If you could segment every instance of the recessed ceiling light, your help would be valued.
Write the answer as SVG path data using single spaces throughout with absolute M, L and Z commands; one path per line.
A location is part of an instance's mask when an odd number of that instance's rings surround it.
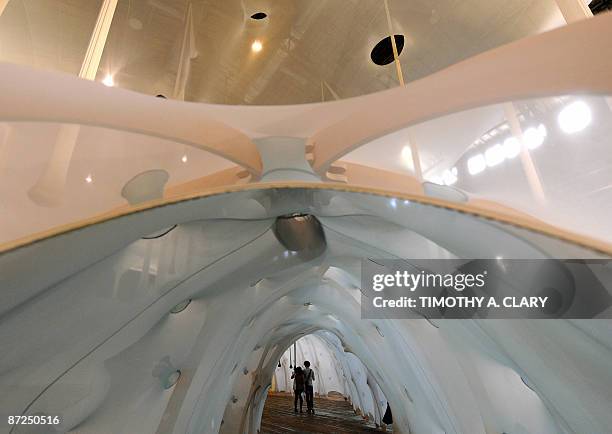
M 469 172 L 472 176 L 481 172 L 486 168 L 486 164 L 485 157 L 481 154 L 477 154 L 469 159 L 467 163 Z
M 490 167 L 495 166 L 503 162 L 505 158 L 505 154 L 504 149 L 501 144 L 495 144 L 490 148 L 486 150 L 485 155 L 486 164 Z
M 519 154 L 521 150 L 521 146 L 519 141 L 514 137 L 509 137 L 504 141 L 503 146 L 504 154 L 506 158 L 510 159 L 514 158 Z
M 545 139 L 547 134 L 546 128 L 542 123 L 537 127 L 531 127 L 525 130 L 523 134 L 523 137 L 525 145 L 528 149 L 535 149 L 539 147 L 543 143 Z
M 188 158 L 186 154 L 182 156 L 181 160 L 184 164 L 185 163 L 188 161 Z
M 257 20 L 261 20 L 266 18 L 267 16 L 268 15 L 264 12 L 258 12 L 251 15 L 251 19 Z
M 375 64 L 383 66 L 392 63 L 394 60 L 394 55 L 390 36 L 388 36 L 376 44 L 372 50 L 370 55 L 371 59 Z M 403 49 L 404 45 L 404 39 L 405 39 L 403 35 L 394 35 L 395 42 L 397 49 L 397 53 L 399 57 Z
M 90 174 L 89 173 L 85 179 L 86 182 L 88 183 L 92 183 L 93 181 L 92 175 Z
M 260 52 L 263 48 L 263 45 L 261 41 L 257 40 L 254 40 L 251 46 L 251 50 L 256 53 Z
M 444 184 L 448 186 L 452 185 L 456 183 L 458 179 L 457 174 L 457 169 L 458 168 L 454 167 L 452 169 L 446 170 L 443 172 L 442 177 L 441 177 Z
M 114 85 L 114 80 L 112 76 L 113 75 L 107 74 L 103 80 L 102 81 L 103 84 L 108 87 L 113 87 Z
M 572 134 L 583 130 L 592 122 L 592 113 L 590 107 L 582 101 L 577 101 L 568 105 L 562 109 L 558 116 L 558 123 L 562 131 L 568 134 Z

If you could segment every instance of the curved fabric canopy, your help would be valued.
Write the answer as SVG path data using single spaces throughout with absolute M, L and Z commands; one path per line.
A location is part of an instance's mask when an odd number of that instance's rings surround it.
M 0 257 L 3 280 L 1 343 L 14 349 L 1 360 L 5 392 L 2 407 L 15 414 L 62 414 L 64 430 L 77 425 L 86 432 L 97 432 L 104 427 L 124 432 L 138 419 L 121 415 L 165 406 L 163 397 L 149 388 L 166 380 L 168 366 L 181 366 L 186 382 L 180 405 L 165 408 L 168 420 L 190 432 L 200 432 L 222 413 L 234 382 L 253 369 L 261 375 L 244 390 L 235 382 L 236 392 L 260 401 L 269 378 L 287 344 L 302 333 L 324 329 L 336 335 L 360 358 L 394 406 L 405 401 L 408 411 L 397 415 L 398 426 L 437 426 L 448 432 L 486 432 L 481 418 L 473 416 L 481 397 L 452 371 L 458 369 L 456 356 L 441 357 L 442 348 L 408 343 L 406 336 L 422 339 L 436 329 L 426 323 L 369 322 L 360 319 L 359 303 L 354 294 L 359 283 L 360 258 L 465 258 L 502 256 L 506 258 L 610 258 L 612 248 L 547 227 L 479 212 L 438 200 L 395 196 L 382 192 L 314 184 L 250 186 L 169 203 L 153 204 L 67 229 L 5 251 Z M 585 390 L 563 400 L 553 394 L 552 384 L 576 363 L 591 365 L 595 359 L 581 351 L 565 349 L 568 359 L 553 370 L 538 369 L 538 362 L 518 359 L 517 349 L 494 334 L 529 336 L 536 340 L 567 332 L 564 320 L 551 320 L 551 331 L 527 322 L 502 321 L 498 324 L 476 321 L 537 384 L 543 397 L 561 411 L 581 399 L 598 418 L 567 421 L 589 420 L 589 430 L 608 423 L 609 412 L 596 395 L 608 387 L 606 378 L 597 378 L 598 389 Z M 288 251 L 281 235 L 272 228 L 275 217 L 308 211 L 322 222 L 324 249 L 313 256 L 304 251 Z M 224 420 L 234 433 L 256 421 Z M 537 353 L 541 362 L 556 360 L 555 350 Z M 184 300 L 192 300 L 185 312 L 167 313 Z M 595 371 L 586 368 L 579 374 L 593 385 Z M 249 367 L 251 350 L 262 357 L 255 367 Z M 454 400 L 456 393 L 476 394 L 473 400 Z M 131 363 L 145 356 L 150 368 Z M 34 260 L 37 264 L 37 273 L 24 272 Z M 436 363 L 430 366 L 419 358 L 435 357 Z M 133 393 L 146 393 L 141 406 Z M 112 404 L 128 399 L 122 410 Z M 435 326 L 446 330 L 446 319 Z
M 165 100 L 64 75 L 0 64 L 0 415 L 0 432 L 33 432 L 29 426 L 5 425 L 11 416 L 59 417 L 45 432 L 157 434 L 258 434 L 268 391 L 290 391 L 289 365 L 310 359 L 317 374 L 317 393 L 341 392 L 360 413 L 380 425 L 387 403 L 393 408 L 394 434 L 606 433 L 612 425 L 611 243 L 608 237 L 611 183 L 610 122 L 612 15 L 608 14 L 493 49 L 399 88 L 335 102 L 286 106 L 226 106 Z M 416 269 L 420 259 L 457 261 L 461 265 L 480 259 L 495 261 L 501 271 L 492 278 L 498 287 L 509 286 L 518 294 L 552 294 L 574 317 L 560 317 L 541 309 L 539 319 L 507 319 L 481 312 L 456 320 L 443 308 L 435 318 L 422 309 L 407 309 L 403 318 L 371 317 L 363 309 L 370 296 L 362 280 L 368 264 L 384 268 L 393 259 Z M 553 277 L 575 278 L 564 265 L 554 275 L 540 263 L 583 264 L 582 282 L 598 282 L 562 292 Z M 536 271 L 516 276 L 503 267 L 508 260 L 528 260 Z M 584 315 L 585 299 L 595 305 L 595 314 Z

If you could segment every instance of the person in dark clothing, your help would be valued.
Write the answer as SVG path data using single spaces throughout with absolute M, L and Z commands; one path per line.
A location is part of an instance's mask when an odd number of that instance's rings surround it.
M 305 379 L 304 372 L 301 367 L 297 366 L 291 376 L 294 381 L 293 385 L 294 393 L 294 410 L 297 414 L 298 409 L 297 408 L 297 403 L 299 398 L 300 406 L 300 413 L 302 413 L 303 401 L 302 394 L 304 391 L 305 383 Z
M 310 364 L 309 360 L 304 362 L 305 370 L 304 368 L 305 386 L 305 391 L 307 407 L 307 411 L 314 414 L 314 395 L 313 382 L 315 379 L 314 371 L 310 368 Z
M 388 402 L 387 403 L 387 407 L 384 415 L 381 421 L 387 425 L 389 425 L 393 424 L 393 421 L 391 408 Z

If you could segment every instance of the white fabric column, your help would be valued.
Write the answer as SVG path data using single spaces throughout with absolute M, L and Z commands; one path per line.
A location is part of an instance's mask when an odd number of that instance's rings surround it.
M 285 181 L 306 181 L 315 182 L 320 180 L 306 160 L 305 145 L 305 139 L 290 137 L 267 137 L 254 140 L 261 156 L 263 165 L 262 176 L 262 181 L 266 182 Z
M 193 19 L 192 3 L 189 3 L 185 19 L 185 25 L 178 68 L 173 94 L 173 98 L 181 100 L 184 100 L 186 85 L 188 80 L 190 69 L 190 62 L 197 57 L 198 53 L 196 49 Z
M 56 141 L 52 155 L 41 176 L 28 193 L 31 200 L 40 205 L 47 206 L 57 206 L 61 203 L 65 187 L 68 170 L 80 129 L 79 125 L 61 125 L 56 137 Z M 95 25 L 84 60 L 79 73 L 79 77 L 89 80 L 95 80 L 116 8 L 118 0 L 104 0 Z
M 391 42 L 397 73 L 399 83 L 402 88 L 405 84 L 404 82 L 403 73 L 395 40 L 395 34 L 393 30 L 390 11 L 387 0 L 385 0 L 384 4 L 389 34 Z M 418 147 L 415 141 L 410 136 L 409 140 L 409 144 L 412 156 L 415 176 L 419 182 L 423 182 L 422 172 Z

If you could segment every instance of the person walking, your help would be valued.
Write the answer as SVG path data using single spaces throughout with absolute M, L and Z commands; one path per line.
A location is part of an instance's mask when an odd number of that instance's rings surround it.
M 294 412 L 297 413 L 298 411 L 297 406 L 298 398 L 300 405 L 300 413 L 302 413 L 303 403 L 302 393 L 304 393 L 305 387 L 305 377 L 304 372 L 300 366 L 296 366 L 291 376 L 294 381 L 293 383 L 294 395 Z
M 307 411 L 313 414 L 315 413 L 314 408 L 314 396 L 313 381 L 315 381 L 315 375 L 313 369 L 310 368 L 310 362 L 305 360 L 304 365 L 305 367 L 303 371 L 305 380 L 305 391 L 307 407 Z

